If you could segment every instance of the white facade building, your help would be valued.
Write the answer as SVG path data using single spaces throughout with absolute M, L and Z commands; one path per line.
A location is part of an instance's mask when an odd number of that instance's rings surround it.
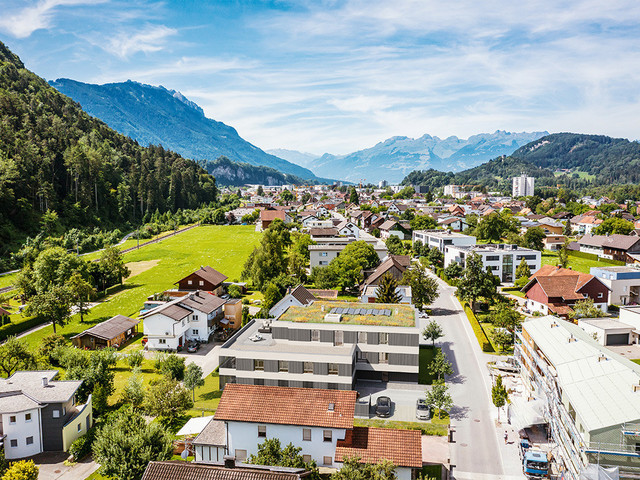
M 464 267 L 467 257 L 475 253 L 481 256 L 484 268 L 490 267 L 493 274 L 500 278 L 501 283 L 510 283 L 515 281 L 515 272 L 523 258 L 527 263 L 531 272 L 537 271 L 541 265 L 541 252 L 536 250 L 522 248 L 517 245 L 503 244 L 485 244 L 487 245 L 465 246 L 449 246 L 445 247 L 444 257 L 444 264 L 445 268 L 453 262 L 459 263 Z
M 450 246 L 468 247 L 476 245 L 476 237 L 453 232 L 449 232 L 444 230 L 414 230 L 412 237 L 412 242 L 420 241 L 424 245 L 430 248 L 437 247 L 443 254 L 445 251 L 445 247 Z
M 514 177 L 512 180 L 512 196 L 515 198 L 525 196 L 534 196 L 534 190 L 535 178 L 527 176 L 523 173 L 520 177 Z

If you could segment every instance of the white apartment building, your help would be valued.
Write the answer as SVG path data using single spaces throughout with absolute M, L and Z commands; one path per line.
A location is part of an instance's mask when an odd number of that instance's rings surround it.
M 594 275 L 604 284 L 610 289 L 609 294 L 608 303 L 612 305 L 626 305 L 640 302 L 640 266 L 614 266 L 610 267 L 590 267 L 590 274 Z
M 515 281 L 515 272 L 523 258 L 527 263 L 531 272 L 537 271 L 541 265 L 541 252 L 539 251 L 520 247 L 518 245 L 502 244 L 485 244 L 487 245 L 464 246 L 449 246 L 445 247 L 444 257 L 444 264 L 445 268 L 453 262 L 460 263 L 464 268 L 467 257 L 475 253 L 481 256 L 483 264 L 485 268 L 490 267 L 493 274 L 500 278 L 501 283 L 511 283 Z
M 530 177 L 523 173 L 520 177 L 514 177 L 512 180 L 512 197 L 516 198 L 523 196 L 534 196 L 534 189 L 535 179 L 534 177 Z
M 346 246 L 351 242 L 356 241 L 356 237 L 330 237 L 326 238 L 316 238 L 317 245 L 310 245 L 308 248 L 310 252 L 310 267 L 319 266 L 326 266 L 343 251 Z M 372 245 L 381 261 L 387 256 L 387 249 L 385 244 L 372 236 L 360 238 L 361 242 L 363 240 Z
M 459 185 L 446 185 L 443 192 L 444 196 L 450 196 L 455 198 L 458 194 L 462 192 L 462 187 Z
M 443 230 L 414 230 L 412 236 L 412 243 L 419 241 L 430 248 L 437 247 L 443 254 L 445 251 L 445 247 L 450 246 L 468 247 L 476 245 L 476 237 Z
M 206 342 L 214 331 L 218 320 L 223 321 L 225 300 L 209 293 L 196 291 L 188 293 L 184 296 L 162 304 L 145 312 L 141 316 L 144 320 L 144 335 L 148 337 L 147 349 L 152 350 L 171 350 L 175 351 L 184 346 L 188 340 L 195 340 Z
M 521 374 L 527 395 L 542 401 L 544 407 L 542 413 L 552 439 L 555 444 L 554 456 L 566 480 L 578 480 L 585 471 L 606 467 L 616 469 L 620 479 L 636 478 L 640 470 L 640 366 L 602 346 L 578 326 L 554 316 L 547 316 L 528 320 L 522 324 L 522 332 L 517 334 L 515 354 L 521 368 Z

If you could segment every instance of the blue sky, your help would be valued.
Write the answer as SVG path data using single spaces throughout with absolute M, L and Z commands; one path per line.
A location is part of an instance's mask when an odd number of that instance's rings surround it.
M 371 146 L 393 135 L 416 137 L 424 134 L 466 137 L 480 132 L 548 130 L 603 134 L 634 139 L 640 138 L 640 3 L 636 0 L 535 1 L 491 0 L 387 0 L 267 1 L 0 0 L 0 39 L 22 58 L 26 66 L 48 80 L 64 77 L 91 83 L 119 82 L 129 79 L 178 90 L 203 107 L 207 116 L 234 126 L 242 136 L 262 148 L 287 148 L 316 153 L 346 153 Z

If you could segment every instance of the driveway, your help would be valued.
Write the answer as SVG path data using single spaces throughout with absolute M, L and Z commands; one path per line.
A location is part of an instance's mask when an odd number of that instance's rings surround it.
M 31 458 L 39 468 L 38 480 L 80 480 L 84 479 L 96 471 L 99 467 L 89 456 L 83 460 L 71 466 L 64 465 L 64 461 L 68 458 L 68 454 L 61 452 L 46 452 L 35 456 Z
M 435 343 L 441 348 L 453 366 L 454 374 L 447 378 L 454 406 L 451 412 L 451 422 L 454 431 L 451 458 L 454 478 L 460 480 L 477 480 L 524 479 L 516 452 L 512 450 L 505 451 L 505 459 L 497 437 L 504 434 L 504 430 L 495 424 L 496 410 L 490 399 L 491 382 L 486 363 L 491 360 L 491 356 L 483 354 L 460 304 L 454 295 L 456 289 L 437 279 L 440 286 L 440 296 L 432 306 L 433 317 L 441 326 L 445 336 Z
M 201 345 L 198 351 L 194 353 L 189 353 L 184 350 L 176 354 L 179 356 L 184 357 L 186 363 L 194 363 L 200 366 L 202 369 L 205 377 L 213 372 L 219 366 L 219 351 L 222 344 L 221 342 L 212 342 L 210 343 Z
M 417 398 L 425 398 L 425 389 L 430 387 L 423 385 L 397 384 L 393 383 L 371 382 L 362 381 L 356 385 L 356 389 L 360 394 L 360 398 L 366 400 L 371 400 L 372 410 L 373 411 L 377 398 L 381 396 L 388 396 L 392 401 L 392 407 L 391 416 L 387 418 L 388 420 L 412 422 L 420 422 L 415 415 Z

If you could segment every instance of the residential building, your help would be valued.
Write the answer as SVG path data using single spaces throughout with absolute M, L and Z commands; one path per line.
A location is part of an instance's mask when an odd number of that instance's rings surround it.
M 226 430 L 224 422 L 212 418 L 192 442 L 195 459 L 196 461 L 217 462 L 222 462 L 227 454 L 227 441 Z
M 296 447 L 301 448 L 301 454 L 310 460 L 315 460 L 319 466 L 333 467 L 337 441 L 345 439 L 346 430 L 353 428 L 353 424 L 357 392 L 350 390 L 346 391 L 300 388 L 287 388 L 267 386 L 228 384 L 223 391 L 214 419 L 225 423 L 228 450 L 238 461 L 243 462 L 251 455 L 257 454 L 259 445 L 267 438 L 278 438 L 283 446 L 291 443 Z
M 463 217 L 445 216 L 446 217 L 439 218 L 437 222 L 440 227 L 451 230 L 455 232 L 459 232 L 467 230 L 470 227 Z
M 445 246 L 472 246 L 476 244 L 476 237 L 448 231 L 442 230 L 414 230 L 412 236 L 412 242 L 420 241 L 424 245 L 430 248 L 438 248 L 443 254 L 445 251 Z
M 550 250 L 555 251 L 560 250 L 566 241 L 566 237 L 563 235 L 547 235 L 543 240 L 544 248 Z
M 348 244 L 357 240 L 353 237 L 334 237 L 327 239 L 316 239 L 317 245 L 309 245 L 310 257 L 310 267 L 319 266 L 326 266 L 343 251 Z M 361 239 L 372 245 L 381 261 L 387 256 L 387 249 L 385 244 L 374 237 L 365 239 Z
M 512 180 L 512 197 L 515 198 L 525 196 L 534 196 L 535 177 L 530 177 L 523 173 L 518 177 L 514 177 Z
M 252 321 L 223 345 L 220 351 L 220 386 L 230 383 L 350 390 L 358 379 L 404 382 L 417 382 L 418 374 L 420 332 L 415 308 L 409 305 L 389 304 L 368 304 L 317 300 L 304 306 L 291 306 L 276 320 Z
M 291 223 L 293 220 L 291 216 L 286 212 L 282 210 L 260 210 L 260 223 L 262 230 L 267 229 L 272 222 L 276 219 L 280 219 L 285 223 Z
M 308 472 L 303 469 L 244 464 L 236 465 L 235 460 L 231 459 L 219 464 L 178 461 L 153 461 L 149 463 L 143 475 L 142 480 L 270 480 L 302 480 L 308 476 Z
M 135 320 L 122 315 L 117 315 L 109 319 L 94 326 L 71 338 L 73 344 L 77 347 L 83 349 L 97 349 L 114 346 L 117 347 L 123 344 L 137 334 L 137 326 L 140 320 Z
M 387 220 L 379 226 L 380 234 L 380 238 L 387 239 L 391 236 L 397 236 L 401 240 L 408 239 L 411 235 L 410 231 L 401 225 L 400 222 L 393 220 Z
M 634 327 L 634 332 L 636 335 L 640 335 L 640 305 L 634 305 L 632 306 L 628 306 L 620 307 L 620 313 L 619 318 L 620 322 L 624 323 L 633 327 Z
M 301 284 L 292 290 L 290 289 L 284 297 L 269 310 L 269 315 L 275 318 L 279 317 L 291 306 L 303 306 L 318 299 Z
M 446 196 L 450 196 L 456 198 L 456 196 L 460 193 L 462 193 L 462 187 L 458 185 L 445 185 L 444 188 L 443 195 Z
M 389 274 L 394 277 L 397 281 L 401 280 L 403 275 L 407 268 L 409 268 L 411 261 L 411 257 L 407 255 L 389 255 L 365 280 L 362 288 L 369 286 L 375 285 L 377 286 L 384 275 Z
M 218 294 L 222 294 L 223 284 L 228 277 L 209 266 L 201 266 L 199 269 L 175 283 L 178 285 L 178 289 L 184 291 L 193 291 L 198 290 L 212 292 Z
M 587 213 L 574 217 L 569 220 L 572 228 L 572 232 L 576 233 L 580 235 L 586 234 L 588 235 L 603 222 L 603 220 L 595 216 L 595 213 L 591 214 L 588 211 Z
M 242 324 L 242 311 L 243 307 L 241 299 L 237 298 L 230 298 L 225 301 L 224 306 L 224 318 L 220 319 L 219 322 L 221 326 L 235 330 L 241 328 Z
M 578 326 L 551 316 L 530 319 L 522 324 L 522 333 L 517 333 L 515 355 L 521 367 L 521 375 L 528 395 L 544 403 L 543 415 L 548 424 L 548 431 L 555 445 L 554 456 L 560 467 L 560 473 L 566 480 L 578 480 L 586 470 L 601 467 L 611 467 L 619 470 L 620 478 L 634 478 L 640 470 L 640 458 L 638 451 L 640 432 L 640 366 L 600 345 L 587 333 Z
M 67 451 L 72 443 L 87 432 L 93 425 L 93 417 L 91 397 L 82 405 L 76 403 L 76 394 L 83 381 L 74 380 L 60 381 L 55 380 L 58 370 L 45 370 L 41 371 L 18 371 L 6 379 L 0 378 L 0 445 L 4 442 L 4 454 L 9 461 L 32 456 L 47 451 Z
M 638 334 L 634 331 L 635 327 L 610 318 L 598 318 L 586 319 L 578 319 L 578 326 L 582 329 L 601 345 L 605 346 L 626 345 L 637 343 Z
M 414 472 L 422 468 L 422 462 L 421 433 L 416 430 L 401 430 L 380 428 L 355 427 L 346 431 L 346 438 L 337 442 L 335 461 L 339 463 L 348 457 L 358 457 L 362 463 L 376 464 L 384 460 L 389 460 L 396 466 L 395 470 L 398 480 L 411 480 L 415 478 Z
M 607 311 L 608 287 L 595 276 L 551 265 L 545 265 L 538 270 L 530 277 L 529 281 L 522 290 L 525 294 L 526 301 L 525 305 L 528 310 L 545 314 L 552 313 L 566 318 L 572 311 L 572 307 L 578 300 L 592 299 L 597 308 Z
M 162 304 L 145 312 L 140 316 L 144 321 L 144 333 L 147 338 L 147 349 L 152 350 L 169 350 L 176 351 L 183 347 L 188 340 L 208 341 L 210 336 L 214 331 L 219 322 L 224 323 L 225 317 L 224 310 L 225 300 L 209 293 L 196 291 Z
M 478 254 L 482 259 L 484 268 L 490 268 L 493 274 L 499 278 L 502 283 L 511 283 L 515 281 L 515 271 L 523 259 L 527 262 L 531 271 L 539 270 L 541 263 L 541 251 L 519 247 L 518 245 L 504 244 L 483 244 L 485 245 L 465 246 L 449 246 L 445 247 L 444 257 L 444 264 L 445 268 L 453 262 L 457 262 L 464 267 L 466 262 L 467 257 L 473 254 Z
M 590 273 L 596 277 L 609 288 L 608 304 L 613 305 L 624 305 L 640 303 L 640 266 L 614 266 L 610 267 L 590 267 Z
M 599 257 L 633 264 L 634 260 L 629 254 L 640 254 L 640 237 L 628 235 L 613 234 L 611 235 L 594 235 L 586 234 L 576 242 L 580 248 L 580 252 L 595 254 Z
M 360 297 L 360 301 L 363 303 L 376 303 L 378 295 L 378 285 L 371 285 L 363 287 Z M 396 286 L 396 293 L 400 299 L 397 303 L 403 304 L 412 305 L 412 291 L 410 286 L 402 285 Z

